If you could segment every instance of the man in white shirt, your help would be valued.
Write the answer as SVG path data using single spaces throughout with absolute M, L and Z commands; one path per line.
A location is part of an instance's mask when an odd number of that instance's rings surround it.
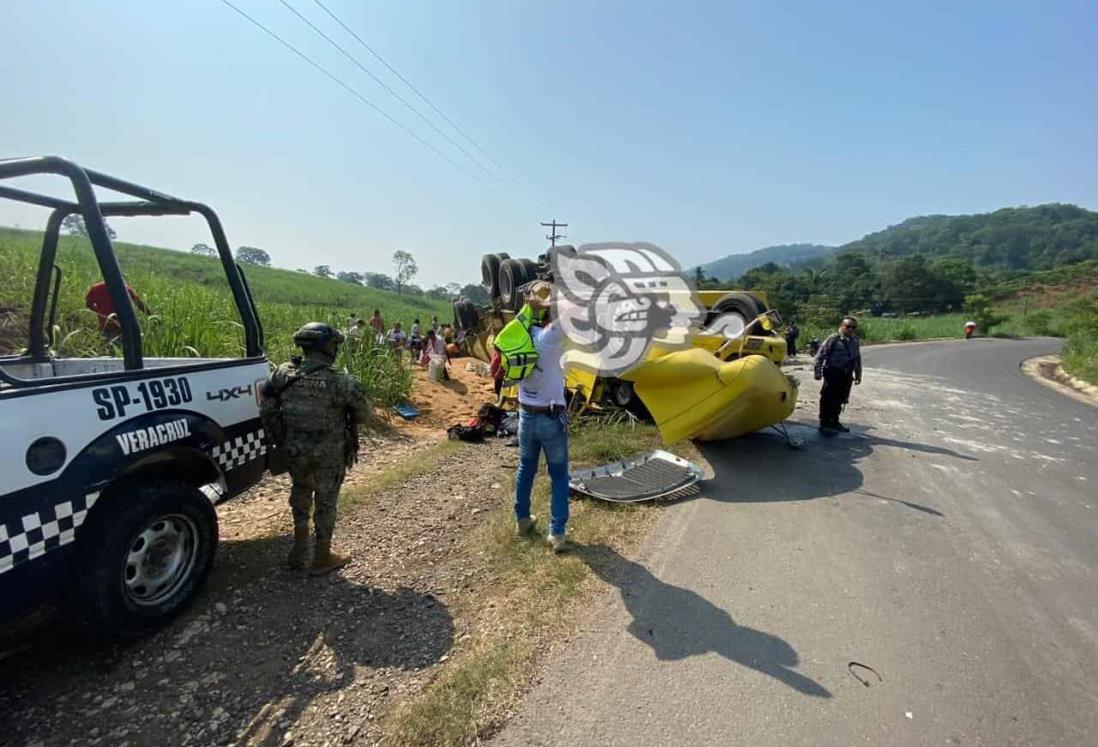
M 566 545 L 565 526 L 568 519 L 568 445 L 564 375 L 562 361 L 565 336 L 558 323 L 554 323 L 549 316 L 549 287 L 547 283 L 538 283 L 529 291 L 528 302 L 536 312 L 545 314 L 541 323 L 531 327 L 531 337 L 538 354 L 538 361 L 534 371 L 519 383 L 519 464 L 516 476 L 515 511 L 518 535 L 522 536 L 536 531 L 535 518 L 530 513 L 530 495 L 539 464 L 540 454 L 544 450 L 551 483 L 551 521 L 548 539 L 555 553 L 563 551 Z
M 413 363 L 418 362 L 422 353 L 423 341 L 420 320 L 415 318 L 411 327 L 408 341 Z
M 361 342 L 364 338 L 365 332 L 367 328 L 365 319 L 357 318 L 347 332 L 346 337 L 350 340 L 356 343 Z

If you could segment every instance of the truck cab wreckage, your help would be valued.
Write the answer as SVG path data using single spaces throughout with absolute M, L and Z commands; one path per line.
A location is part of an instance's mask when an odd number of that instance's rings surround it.
M 573 309 L 591 309 L 591 319 L 576 325 L 586 330 L 593 345 L 574 345 L 565 356 L 566 383 L 574 410 L 616 405 L 653 420 L 666 444 L 686 438 L 708 441 L 728 439 L 782 423 L 794 410 L 798 392 L 796 380 L 779 369 L 787 354 L 786 341 L 779 335 L 780 319 L 762 294 L 721 290 L 692 290 L 669 258 L 657 248 L 642 244 L 558 246 L 534 260 L 512 258 L 506 253 L 488 254 L 482 258 L 482 278 L 490 303 L 481 307 L 464 298 L 454 302 L 455 329 L 464 335 L 470 353 L 486 362 L 492 357 L 494 337 L 524 305 L 524 290 L 539 279 L 554 285 L 554 292 L 570 295 Z M 628 314 L 618 313 L 617 319 L 645 321 L 652 333 L 634 363 L 608 371 L 605 353 L 597 354 L 600 332 L 595 305 L 605 308 L 633 308 Z M 578 283 L 588 287 L 580 294 L 572 293 Z M 620 349 L 629 343 L 617 340 Z

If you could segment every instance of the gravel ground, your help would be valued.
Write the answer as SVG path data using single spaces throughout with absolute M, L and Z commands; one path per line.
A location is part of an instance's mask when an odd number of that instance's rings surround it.
M 422 690 L 438 666 L 473 640 L 472 622 L 453 619 L 448 603 L 461 595 L 475 595 L 478 579 L 463 566 L 460 545 L 464 535 L 500 503 L 500 490 L 514 464 L 515 453 L 498 443 L 464 447 L 401 484 L 341 512 L 335 543 L 355 556 L 352 565 L 328 577 L 312 578 L 285 570 L 282 563 L 291 543 L 287 479 L 274 477 L 220 508 L 221 540 L 217 563 L 207 587 L 191 608 L 168 628 L 146 639 L 122 645 L 81 641 L 55 621 L 46 620 L 0 638 L 0 709 L 5 715 L 4 743 L 19 745 L 311 745 L 374 744 L 380 739 L 380 720 L 397 702 Z M 364 460 L 349 477 L 348 488 L 425 448 L 423 438 L 372 438 L 362 449 Z

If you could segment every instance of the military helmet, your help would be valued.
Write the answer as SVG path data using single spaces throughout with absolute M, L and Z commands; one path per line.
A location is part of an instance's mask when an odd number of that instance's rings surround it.
M 344 340 L 344 336 L 341 332 L 327 324 L 318 322 L 309 322 L 301 327 L 293 336 L 293 342 L 304 350 L 316 349 L 323 350 L 341 344 Z

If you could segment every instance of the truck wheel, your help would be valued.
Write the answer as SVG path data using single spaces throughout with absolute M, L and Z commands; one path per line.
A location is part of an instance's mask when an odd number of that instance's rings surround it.
M 609 396 L 612 403 L 620 407 L 628 407 L 635 396 L 635 394 L 632 382 L 618 379 L 614 379 L 608 382 Z
M 518 312 L 522 307 L 524 299 L 519 287 L 536 279 L 536 264 L 528 260 L 518 259 L 506 259 L 501 264 L 499 270 L 499 295 L 503 307 Z
M 502 262 L 510 258 L 509 254 L 501 252 L 494 254 L 487 254 L 482 257 L 482 284 L 492 301 L 500 296 L 499 274 L 500 268 Z
M 745 329 L 763 310 L 755 297 L 745 292 L 731 292 L 720 298 L 709 311 L 705 319 L 704 326 L 709 329 L 719 318 L 727 315 L 740 318 Z
M 462 299 L 454 302 L 453 306 L 454 310 L 454 323 L 455 329 L 459 331 L 468 330 L 476 330 L 479 324 L 479 315 L 475 303 Z
M 640 397 L 636 394 L 633 382 L 615 378 L 606 380 L 605 385 L 606 396 L 611 403 L 628 410 L 642 419 L 652 419 L 650 414 Z
M 128 482 L 118 486 L 93 515 L 81 531 L 81 546 L 75 596 L 78 616 L 98 634 L 115 637 L 133 637 L 162 626 L 186 608 L 201 588 L 211 570 L 218 542 L 217 514 L 211 502 L 196 488 L 175 482 L 153 480 L 146 482 Z

